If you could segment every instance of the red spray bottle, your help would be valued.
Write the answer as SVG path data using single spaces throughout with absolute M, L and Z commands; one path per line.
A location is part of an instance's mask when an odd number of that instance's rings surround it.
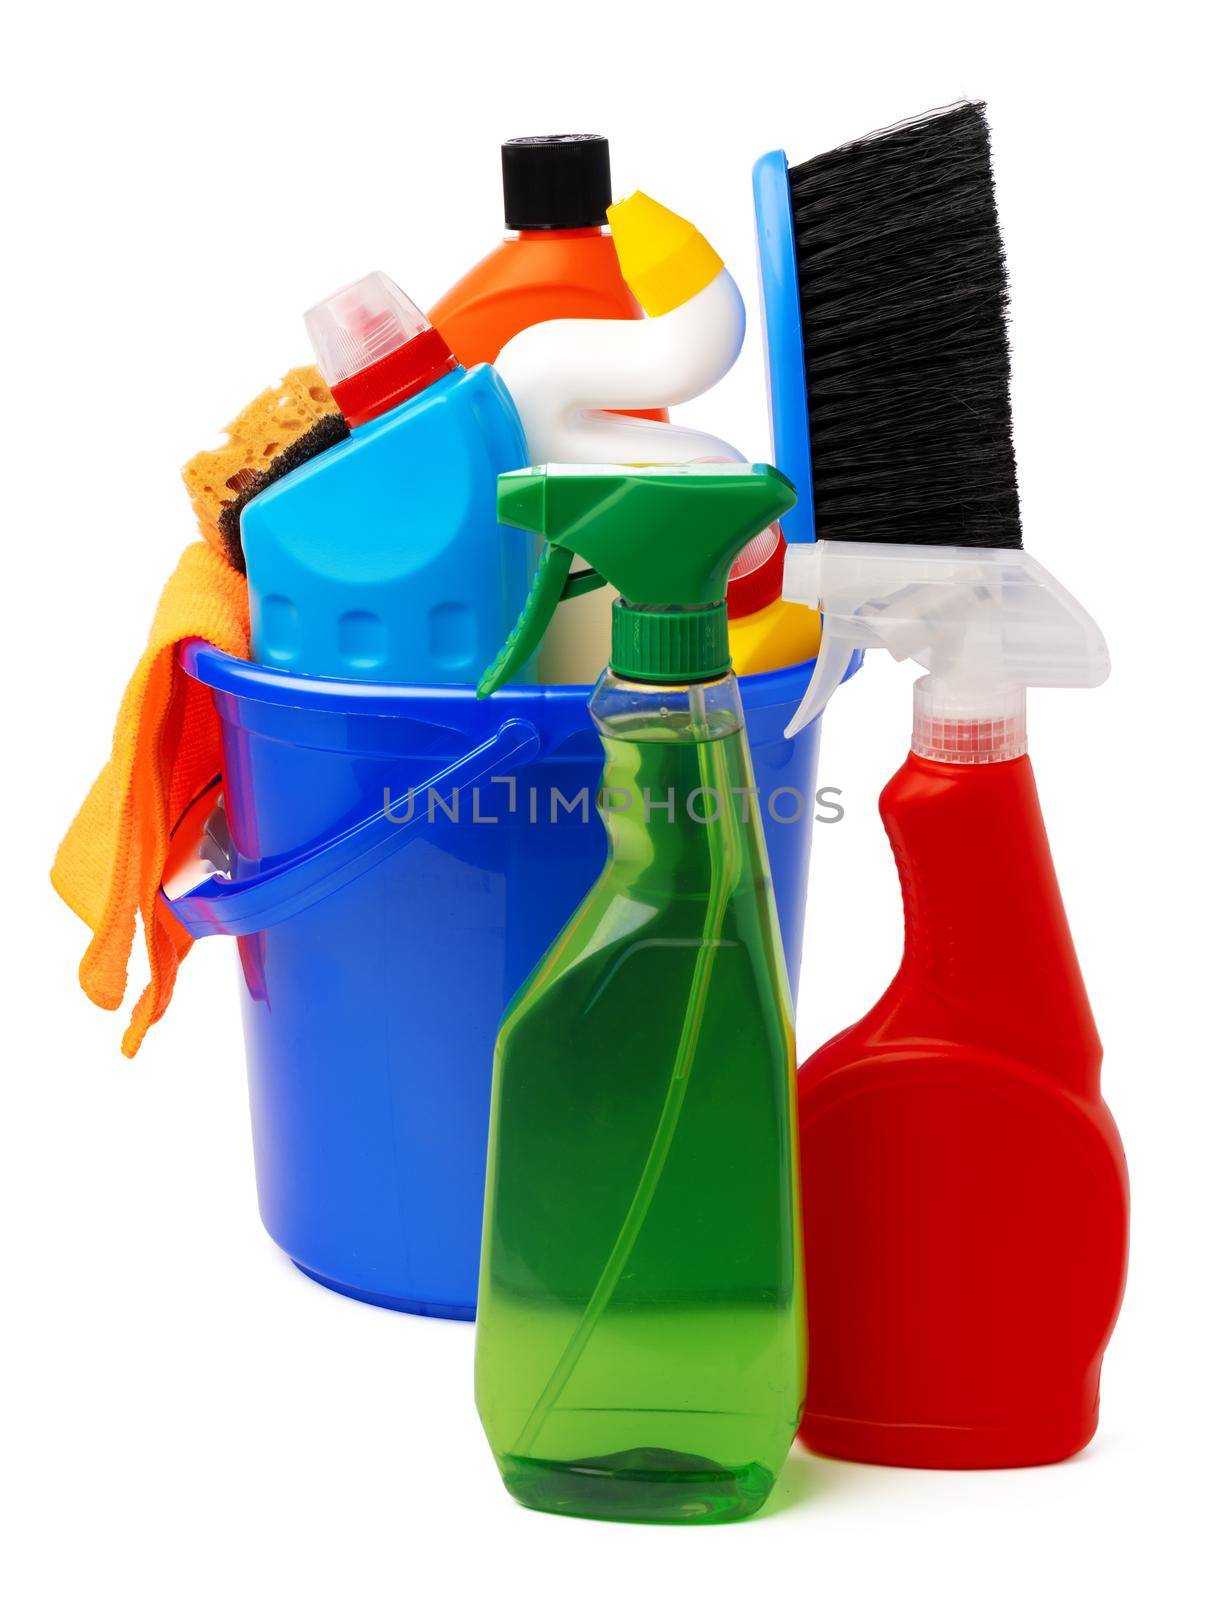
M 1101 1049 L 1063 909 L 1026 749 L 1025 689 L 1096 685 L 1108 675 L 1108 655 L 1099 629 L 1066 591 L 1022 550 L 822 542 L 789 549 L 784 594 L 822 611 L 823 641 L 818 667 L 789 734 L 823 711 L 856 649 L 880 647 L 929 669 L 916 685 L 912 753 L 881 795 L 881 812 L 898 865 L 905 911 L 905 951 L 898 975 L 874 1009 L 808 1059 L 798 1074 L 809 1323 L 809 1391 L 800 1435 L 811 1449 L 842 1458 L 909 1466 L 959 1468 L 1029 1465 L 1064 1458 L 1084 1447 L 1097 1427 L 1100 1363 L 1122 1299 L 1129 1197 L 1122 1144 L 1099 1089 Z

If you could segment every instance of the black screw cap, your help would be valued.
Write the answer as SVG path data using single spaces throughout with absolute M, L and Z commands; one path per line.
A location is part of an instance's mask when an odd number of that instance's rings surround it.
M 502 144 L 503 185 L 506 228 L 517 231 L 569 229 L 602 226 L 612 199 L 608 140 L 600 135 L 561 134 L 513 139 Z

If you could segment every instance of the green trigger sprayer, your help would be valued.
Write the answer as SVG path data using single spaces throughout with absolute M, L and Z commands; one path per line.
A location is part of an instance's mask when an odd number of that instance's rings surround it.
M 611 844 L 606 868 L 508 1009 L 497 1040 L 476 1357 L 478 1409 L 507 1487 L 526 1506 L 576 1515 L 660 1522 L 719 1522 L 747 1515 L 763 1504 L 792 1442 L 804 1394 L 805 1333 L 793 1126 L 794 1054 L 789 995 L 740 699 L 728 652 L 725 588 L 736 553 L 794 503 L 790 483 L 771 467 L 734 465 L 675 468 L 541 467 L 500 476 L 499 520 L 543 536 L 545 549 L 526 611 L 478 690 L 490 694 L 526 662 L 562 599 L 608 581 L 622 594 L 613 609 L 611 662 L 589 704 L 606 753 L 601 809 Z

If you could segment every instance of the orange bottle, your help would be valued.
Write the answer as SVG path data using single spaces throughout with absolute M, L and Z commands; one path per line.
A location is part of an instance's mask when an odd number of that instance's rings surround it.
M 462 366 L 494 361 L 509 339 L 533 324 L 560 318 L 635 319 L 643 312 L 622 278 L 614 245 L 604 223 L 612 195 L 607 139 L 593 135 L 552 135 L 505 141 L 502 151 L 506 238 L 434 304 L 429 316 Z M 665 410 L 636 412 L 643 417 L 668 420 Z

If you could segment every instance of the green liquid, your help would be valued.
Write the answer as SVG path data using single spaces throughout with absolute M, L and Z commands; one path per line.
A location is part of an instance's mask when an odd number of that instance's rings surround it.
M 753 785 L 747 745 L 734 716 L 716 725 L 645 720 L 605 738 L 610 860 L 601 878 L 510 1007 L 497 1046 L 476 1361 L 478 1408 L 507 1487 L 524 1505 L 565 1514 L 661 1522 L 718 1522 L 748 1515 L 764 1502 L 794 1437 L 804 1393 L 805 1332 L 796 1201 L 793 1037 L 786 979 L 756 805 L 742 793 Z

